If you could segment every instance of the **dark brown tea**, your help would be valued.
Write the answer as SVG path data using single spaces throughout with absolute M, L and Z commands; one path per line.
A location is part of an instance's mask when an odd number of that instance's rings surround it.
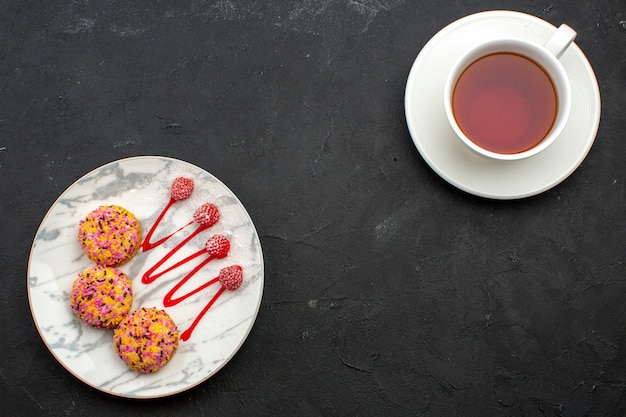
M 481 58 L 469 65 L 460 76 L 455 86 L 452 99 L 452 106 L 456 122 L 467 137 L 480 147 L 497 153 L 510 154 L 522 152 L 533 147 L 546 137 L 552 127 L 556 117 L 557 107 L 557 98 L 555 89 L 548 74 L 535 62 L 523 56 L 511 53 L 495 53 Z

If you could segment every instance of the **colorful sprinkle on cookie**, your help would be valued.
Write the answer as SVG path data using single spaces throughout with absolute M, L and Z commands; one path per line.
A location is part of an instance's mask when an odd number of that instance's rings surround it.
M 87 324 L 94 327 L 108 329 L 116 327 L 119 323 L 129 312 L 132 306 L 133 299 L 132 282 L 124 273 L 114 268 L 97 265 L 79 274 L 73 283 L 71 293 L 71 308 L 80 319 Z
M 128 315 L 118 326 L 114 331 L 114 347 L 120 358 L 133 370 L 143 373 L 153 373 L 162 368 L 171 358 L 178 346 L 179 337 L 176 325 L 170 316 L 163 310 L 143 307 Z
M 79 223 L 78 237 L 81 248 L 88 258 L 97 264 L 108 266 L 118 266 L 124 264 L 134 256 L 140 247 L 142 236 L 139 222 L 134 215 L 125 208 L 115 205 L 103 205 L 92 211 L 83 219 Z

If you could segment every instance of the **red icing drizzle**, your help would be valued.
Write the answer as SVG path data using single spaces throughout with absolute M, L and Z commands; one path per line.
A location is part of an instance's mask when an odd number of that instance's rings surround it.
M 199 251 L 158 274 L 153 274 L 157 269 L 177 252 L 197 235 L 208 228 L 201 225 L 170 251 L 147 271 L 146 271 L 142 277 L 142 282 L 145 284 L 150 284 L 162 275 L 182 265 L 192 259 L 202 254 L 204 252 Z
M 160 213 L 151 229 L 148 232 L 144 240 L 141 245 L 142 252 L 146 252 L 160 245 L 166 241 L 174 235 L 193 223 L 193 221 L 190 222 L 176 231 L 164 237 L 156 242 L 152 243 L 150 241 L 154 232 L 166 213 L 177 200 L 172 197 L 166 206 L 165 206 L 164 210 Z
M 189 179 L 178 177 L 172 186 L 172 196 L 147 234 L 141 247 L 144 252 L 152 249 L 162 244 L 177 233 L 197 221 L 198 227 L 183 240 L 173 248 L 144 273 L 141 280 L 145 284 L 150 284 L 160 277 L 184 265 L 190 261 L 207 253 L 208 255 L 183 278 L 172 287 L 163 299 L 163 306 L 172 307 L 216 283 L 220 283 L 219 289 L 194 320 L 189 328 L 180 335 L 181 340 L 187 341 L 202 318 L 225 290 L 235 290 L 240 286 L 243 279 L 242 268 L 238 265 L 232 265 L 221 269 L 219 276 L 208 281 L 194 289 L 175 298 L 175 295 L 186 282 L 212 260 L 226 257 L 230 249 L 230 243 L 224 235 L 213 235 L 207 241 L 204 249 L 197 251 L 159 272 L 156 272 L 163 264 L 201 232 L 205 231 L 217 222 L 220 217 L 219 209 L 211 203 L 203 204 L 194 214 L 194 220 L 182 227 L 155 242 L 150 242 L 153 234 L 167 212 L 175 202 L 188 197 L 193 189 L 193 183 Z
M 188 199 L 192 194 L 194 187 L 194 183 L 192 179 L 184 177 L 178 177 L 173 180 L 170 194 L 171 196 L 169 201 L 157 218 L 157 219 L 152 227 L 148 232 L 141 246 L 142 251 L 146 252 L 158 246 L 186 227 L 192 224 L 194 222 L 191 222 L 172 233 L 153 243 L 150 242 L 153 234 L 169 209 L 178 201 Z
M 143 284 L 149 284 L 165 273 L 200 255 L 201 251 L 176 264 L 165 271 L 156 275 L 152 275 L 160 266 L 197 235 L 205 230 L 209 228 L 219 220 L 219 211 L 216 206 L 210 203 L 206 203 L 194 212 L 194 220 L 200 224 L 193 232 L 177 245 L 143 275 L 142 280 Z M 151 249 L 163 243 L 168 239 L 193 222 L 192 222 L 155 243 L 151 244 Z M 152 234 L 158 223 L 163 216 L 162 212 L 152 229 L 148 233 L 145 243 Z M 165 207 L 164 212 L 172 205 L 169 204 Z
M 225 290 L 222 286 L 218 291 L 213 297 L 207 304 L 196 318 L 189 328 L 182 333 L 180 337 L 182 341 L 186 341 L 190 338 L 191 334 L 201 319 L 216 301 Z
M 182 341 L 188 340 L 198 323 L 211 307 L 226 290 L 236 290 L 241 284 L 243 279 L 242 268 L 238 265 L 233 265 L 221 269 L 218 277 L 216 277 L 199 287 L 195 290 L 175 300 L 170 299 L 172 294 L 183 284 L 187 277 L 171 290 L 166 297 L 168 304 L 166 304 L 166 300 L 164 300 L 164 305 L 169 306 L 174 305 L 188 297 L 219 281 L 221 286 L 214 296 L 211 299 L 196 318 L 190 327 L 180 335 Z

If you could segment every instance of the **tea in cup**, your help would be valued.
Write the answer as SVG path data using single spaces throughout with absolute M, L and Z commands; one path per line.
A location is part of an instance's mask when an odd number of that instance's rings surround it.
M 457 136 L 472 150 L 487 157 L 503 160 L 517 160 L 535 155 L 547 148 L 558 138 L 567 123 L 571 106 L 571 88 L 567 74 L 559 59 L 575 38 L 576 32 L 566 25 L 562 25 L 544 45 L 520 38 L 495 39 L 480 43 L 462 55 L 454 64 L 448 76 L 444 89 L 444 104 L 447 117 Z

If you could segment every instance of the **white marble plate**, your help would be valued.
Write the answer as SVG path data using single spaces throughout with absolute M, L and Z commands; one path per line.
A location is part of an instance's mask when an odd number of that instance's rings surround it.
M 211 377 L 233 357 L 247 337 L 257 316 L 262 296 L 264 279 L 263 260 L 259 238 L 250 217 L 237 197 L 219 180 L 204 170 L 186 162 L 164 157 L 146 156 L 119 160 L 103 166 L 85 175 L 63 192 L 44 217 L 33 242 L 28 267 L 28 293 L 31 311 L 37 328 L 44 342 L 57 360 L 76 377 L 94 388 L 118 396 L 134 398 L 153 398 L 176 394 L 199 384 Z M 207 201 L 219 207 L 221 217 L 217 224 L 199 234 L 164 264 L 164 268 L 203 248 L 206 241 L 213 234 L 223 234 L 231 241 L 231 248 L 227 257 L 209 262 L 182 287 L 181 291 L 189 292 L 217 275 L 222 267 L 237 264 L 243 268 L 244 282 L 238 290 L 224 292 L 203 317 L 187 341 L 180 341 L 178 349 L 171 361 L 156 373 L 147 375 L 132 371 L 117 357 L 112 344 L 112 331 L 91 328 L 83 324 L 73 313 L 70 307 L 71 285 L 77 274 L 94 265 L 80 250 L 77 238 L 79 220 L 102 203 L 122 205 L 135 214 L 142 226 L 144 237 L 169 200 L 172 181 L 177 176 L 191 177 L 196 185 L 190 199 L 177 202 L 168 212 L 154 234 L 152 242 L 190 222 L 196 209 Z M 143 284 L 141 278 L 148 269 L 193 231 L 195 224 L 182 230 L 162 245 L 145 252 L 139 251 L 131 261 L 118 268 L 132 277 L 134 295 L 133 310 L 143 306 L 163 308 L 163 296 L 203 258 L 187 263 L 149 284 Z M 165 309 L 176 322 L 181 333 L 187 329 L 220 287 L 217 282 L 177 305 Z
M 559 184 L 576 170 L 590 151 L 598 130 L 600 118 L 600 95 L 597 81 L 592 68 L 582 51 L 576 44 L 572 44 L 561 58 L 572 87 L 572 106 L 569 120 L 563 132 L 548 149 L 532 157 L 515 161 L 497 161 L 480 156 L 468 149 L 456 136 L 446 118 L 443 101 L 443 91 L 447 74 L 458 57 L 469 48 L 481 41 L 502 37 L 515 37 L 543 43 L 556 31 L 556 27 L 541 19 L 527 14 L 510 11 L 488 11 L 467 16 L 448 25 L 431 38 L 422 49 L 413 64 L 407 80 L 405 95 L 405 113 L 410 134 L 416 147 L 424 159 L 437 174 L 457 188 L 478 196 L 496 199 L 516 199 L 539 194 Z

